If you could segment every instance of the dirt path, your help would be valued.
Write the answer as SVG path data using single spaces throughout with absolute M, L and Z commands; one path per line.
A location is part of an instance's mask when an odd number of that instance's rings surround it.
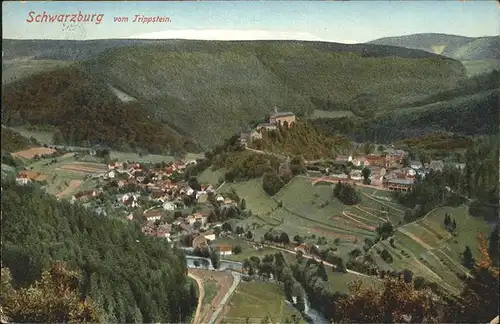
M 362 208 L 356 205 L 353 207 L 363 212 L 373 216 L 374 217 L 375 217 L 380 220 L 386 222 L 384 221 L 388 221 L 388 219 L 385 219 L 375 215 L 372 213 L 366 210 L 363 210 L 365 209 L 369 209 L 367 207 L 363 207 L 365 208 L 363 209 Z
M 198 303 L 196 311 L 192 324 L 197 324 L 199 323 L 200 315 L 202 307 L 202 303 L 204 298 L 205 293 L 203 283 L 201 279 L 199 277 L 192 273 L 192 272 L 189 268 L 188 272 L 188 276 L 195 280 L 197 282 L 199 289 Z
M 233 277 L 230 273 L 221 271 L 214 271 L 198 269 L 189 269 L 189 273 L 190 273 L 198 277 L 201 280 L 202 286 L 204 281 L 213 280 L 217 283 L 218 287 L 218 294 L 214 297 L 210 303 L 204 303 L 202 298 L 202 305 L 198 319 L 198 323 L 192 322 L 195 324 L 209 323 L 215 312 L 220 306 L 224 298 L 230 289 L 230 288 L 233 283 Z M 208 293 L 204 291 L 204 294 Z
M 402 213 L 404 212 L 386 203 L 381 201 L 377 198 L 373 197 L 372 196 L 367 194 L 363 192 L 363 195 L 376 202 L 380 204 L 390 208 L 398 212 Z
M 80 186 L 82 182 L 81 180 L 71 180 L 68 186 L 63 190 L 57 193 L 56 194 L 57 197 L 63 197 L 72 192 L 72 191 Z

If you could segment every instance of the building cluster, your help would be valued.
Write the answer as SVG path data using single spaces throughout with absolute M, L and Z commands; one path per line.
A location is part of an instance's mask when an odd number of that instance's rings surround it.
M 253 140 L 258 139 L 263 139 L 263 131 L 275 131 L 279 125 L 289 127 L 296 122 L 296 115 L 292 112 L 279 112 L 276 107 L 273 114 L 271 114 L 267 123 L 261 123 L 256 126 L 252 131 L 248 132 L 244 132 L 240 134 L 240 144 L 245 147 Z

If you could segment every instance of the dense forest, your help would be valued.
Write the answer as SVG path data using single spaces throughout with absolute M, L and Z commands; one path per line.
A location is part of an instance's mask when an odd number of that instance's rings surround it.
M 287 155 L 296 156 L 302 156 L 306 159 L 310 160 L 328 157 L 335 153 L 339 154 L 351 147 L 351 141 L 343 137 L 337 136 L 327 136 L 321 133 L 309 123 L 298 121 L 289 127 L 280 125 L 276 130 L 267 131 L 263 129 L 263 138 L 253 140 L 250 146 L 255 149 Z
M 37 185 L 19 186 L 11 180 L 5 180 L 2 184 L 1 210 L 2 214 L 2 267 L 8 268 L 12 276 L 12 285 L 15 290 L 25 288 L 41 278 L 42 272 L 54 265 L 54 261 L 63 261 L 69 269 L 82 273 L 78 286 L 79 298 L 93 300 L 102 313 L 102 321 L 107 322 L 134 323 L 169 322 L 187 322 L 197 304 L 196 288 L 187 281 L 185 258 L 181 252 L 170 247 L 167 241 L 143 235 L 138 224 L 100 216 L 80 205 L 58 200 L 43 192 Z M 35 322 L 36 318 L 30 317 L 26 321 Z M 4 310 L 10 309 L 4 306 Z
M 90 76 L 80 68 L 74 66 L 66 68 L 40 73 L 4 86 L 2 96 L 2 117 L 5 124 L 11 126 L 29 123 L 33 125 L 53 125 L 62 133 L 63 141 L 73 145 L 82 145 L 82 143 L 98 144 L 121 149 L 134 149 L 143 148 L 153 152 L 164 152 L 168 150 L 181 150 L 184 144 L 180 136 L 149 116 L 148 111 L 141 104 L 134 102 L 123 103 L 114 95 L 106 84 Z
M 358 114 L 353 117 L 329 118 L 317 118 L 312 121 L 315 126 L 328 135 L 341 135 L 348 136 L 357 141 L 391 142 L 411 137 L 419 137 L 430 133 L 447 132 L 452 132 L 458 135 L 490 135 L 498 133 L 498 107 L 500 79 L 499 71 L 492 72 L 462 80 L 457 86 L 451 89 L 442 91 L 419 100 L 399 105 L 395 109 L 384 111 L 372 116 L 366 116 L 362 114 Z M 447 142 L 443 142 L 444 149 L 449 149 Z M 349 109 L 349 107 L 341 107 L 337 109 L 344 110 Z M 450 139 L 450 143 L 456 143 L 456 139 Z
M 11 129 L 7 127 L 1 126 L 1 148 L 2 152 L 14 152 L 26 149 L 31 145 L 35 144 L 34 139 L 30 139 Z

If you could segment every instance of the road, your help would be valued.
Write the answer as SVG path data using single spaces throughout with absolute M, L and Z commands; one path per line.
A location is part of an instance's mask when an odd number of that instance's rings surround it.
M 210 318 L 209 324 L 214 324 L 221 311 L 222 311 L 224 307 L 229 300 L 239 284 L 241 280 L 241 274 L 233 271 L 231 273 L 233 277 L 233 282 L 231 286 L 226 294 L 222 300 L 219 306 L 212 315 L 211 320 Z
M 201 279 L 195 275 L 189 272 L 189 269 L 188 272 L 188 276 L 195 280 L 197 282 L 199 289 L 198 302 L 196 311 L 192 324 L 198 324 L 199 320 L 199 318 L 202 308 L 202 304 L 204 297 L 205 294 L 204 287 L 203 283 Z

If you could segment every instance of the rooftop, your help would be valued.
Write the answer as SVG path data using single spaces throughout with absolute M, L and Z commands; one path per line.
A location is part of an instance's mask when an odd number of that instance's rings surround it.
M 387 183 L 395 184 L 406 185 L 410 185 L 414 183 L 414 180 L 410 179 L 392 179 L 387 181 L 389 182 Z

